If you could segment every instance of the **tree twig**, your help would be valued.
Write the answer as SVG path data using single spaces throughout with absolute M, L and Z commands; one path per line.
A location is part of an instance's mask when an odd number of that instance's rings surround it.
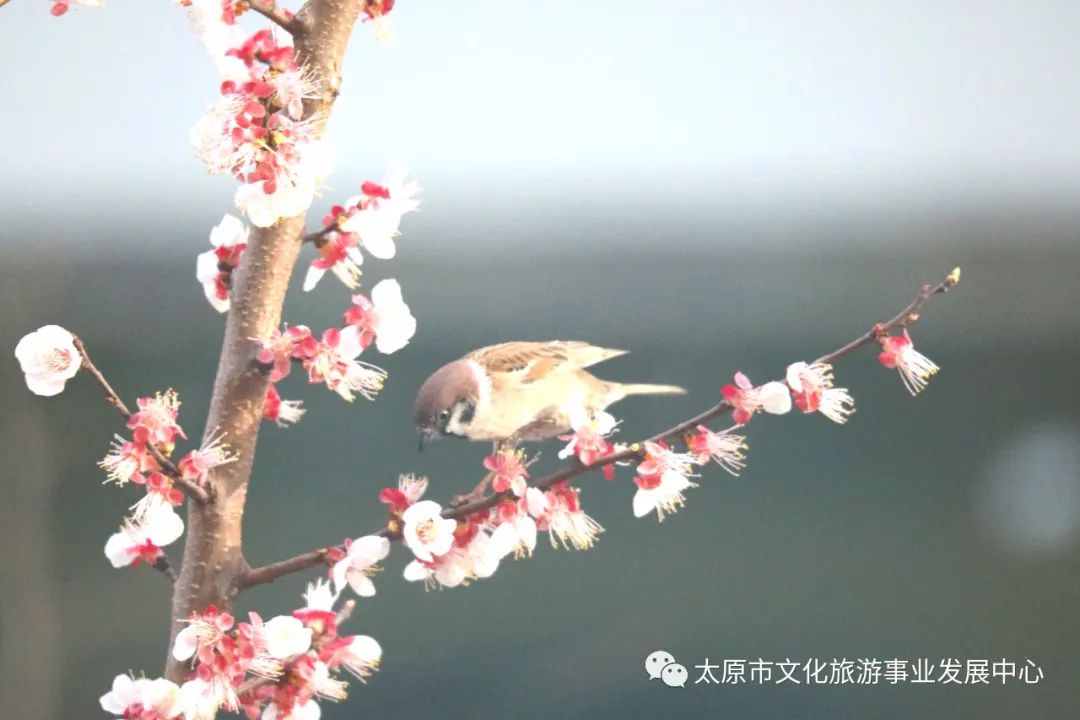
M 644 440 L 630 445 L 624 450 L 602 457 L 587 465 L 576 461 L 568 467 L 532 482 L 528 485 L 544 491 L 558 483 L 613 464 L 642 458 L 644 442 L 670 441 L 679 439 L 703 424 L 732 410 L 732 406 L 722 401 L 698 414 Z M 833 364 L 859 349 L 876 341 L 891 331 L 912 326 L 919 318 L 918 312 L 931 297 L 946 292 L 959 282 L 960 269 L 956 268 L 943 280 L 935 285 L 925 285 L 908 305 L 890 320 L 874 325 L 870 330 L 844 345 L 818 358 L 815 362 Z M 254 585 L 269 583 L 283 576 L 315 566 L 325 561 L 331 549 L 321 548 L 314 551 L 306 552 L 284 560 L 248 570 L 237 586 L 242 589 Z M 443 517 L 457 520 L 490 509 L 502 501 L 513 497 L 512 492 L 508 490 L 453 508 L 447 508 L 442 512 Z M 400 538 L 400 529 L 385 527 L 373 534 L 393 539 Z
M 274 0 L 245 0 L 246 4 L 254 11 L 264 16 L 284 29 L 294 36 L 303 31 L 303 26 L 296 21 L 296 16 L 285 10 L 278 8 Z
M 183 477 L 176 465 L 151 443 L 147 443 L 148 451 L 160 467 L 162 472 L 173 480 L 175 484 L 183 488 L 188 495 L 201 504 L 208 502 L 212 496 L 212 491 L 205 487 L 193 481 Z M 74 337 L 74 343 L 80 354 L 82 362 L 81 369 L 85 370 L 92 375 L 105 392 L 107 402 L 116 409 L 125 419 L 129 419 L 133 413 L 114 389 L 103 374 L 92 361 L 83 343 L 80 338 Z
M 329 548 L 320 548 L 288 559 L 247 570 L 238 582 L 238 588 L 242 590 L 252 586 L 269 583 L 283 576 L 306 569 L 325 562 L 328 556 Z

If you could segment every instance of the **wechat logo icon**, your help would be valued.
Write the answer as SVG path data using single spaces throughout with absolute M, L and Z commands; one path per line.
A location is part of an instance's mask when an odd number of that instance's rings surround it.
M 685 687 L 688 676 L 687 668 L 676 662 L 672 654 L 663 650 L 656 650 L 648 655 L 645 661 L 645 667 L 650 680 L 660 679 L 666 685 L 670 687 Z

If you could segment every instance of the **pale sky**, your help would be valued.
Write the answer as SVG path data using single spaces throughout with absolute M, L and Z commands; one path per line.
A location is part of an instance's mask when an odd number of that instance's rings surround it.
M 745 195 L 834 188 L 839 198 L 891 191 L 926 198 L 937 193 L 985 191 L 1025 199 L 1072 197 L 1080 188 L 1080 81 L 1080 8 L 1074 0 L 834 0 L 730 0 L 537 2 L 400 0 L 393 14 L 396 38 L 380 47 L 366 26 L 359 28 L 348 55 L 343 90 L 329 131 L 339 167 L 330 183 L 346 193 L 365 177 L 378 177 L 391 162 L 411 167 L 430 189 L 467 194 L 471 186 L 543 188 L 556 203 L 625 192 L 647 200 L 655 187 L 692 196 L 724 188 Z M 216 72 L 188 26 L 185 12 L 166 0 L 111 0 L 104 10 L 76 8 L 60 19 L 48 15 L 49 0 L 13 0 L 0 10 L 0 61 L 3 65 L 5 198 L 0 211 L 18 222 L 41 222 L 64 197 L 74 208 L 219 202 L 227 210 L 230 182 L 207 176 L 188 148 L 188 129 L 216 95 Z

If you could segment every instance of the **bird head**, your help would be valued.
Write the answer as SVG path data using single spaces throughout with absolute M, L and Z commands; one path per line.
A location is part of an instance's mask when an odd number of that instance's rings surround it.
M 466 360 L 458 360 L 442 367 L 424 382 L 418 391 L 413 408 L 413 417 L 419 436 L 419 446 L 422 451 L 425 442 L 441 436 L 451 435 L 465 437 L 475 411 L 478 394 L 478 383 L 475 371 Z

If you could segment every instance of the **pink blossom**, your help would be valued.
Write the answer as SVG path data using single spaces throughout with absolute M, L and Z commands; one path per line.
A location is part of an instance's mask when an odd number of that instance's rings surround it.
M 199 449 L 191 451 L 181 459 L 177 466 L 184 479 L 200 482 L 206 481 L 210 472 L 223 465 L 236 461 L 238 456 L 228 452 L 227 446 L 222 441 L 225 436 L 214 431 L 208 436 Z
M 153 397 L 142 397 L 137 399 L 138 411 L 132 414 L 127 423 L 127 427 L 133 431 L 133 437 L 136 442 L 171 447 L 177 435 L 186 439 L 182 430 L 176 422 L 180 403 L 177 393 L 171 389 L 163 393 L 158 393 Z
M 733 418 L 737 424 L 746 424 L 755 412 L 762 409 L 772 414 L 785 414 L 791 409 L 791 398 L 787 386 L 780 382 L 772 381 L 760 387 L 754 387 L 745 374 L 739 372 L 734 375 L 735 384 L 723 385 L 722 392 L 724 400 L 733 407 Z
M 370 20 L 372 22 L 375 38 L 381 42 L 389 41 L 392 37 L 392 29 L 388 15 L 395 5 L 395 0 L 363 0 L 363 11 L 365 15 L 365 22 Z
M 592 547 L 603 528 L 581 509 L 578 489 L 570 487 L 564 480 L 541 494 L 536 488 L 529 488 L 525 497 L 528 513 L 535 518 L 538 531 L 547 531 L 552 547 L 573 548 L 577 550 L 584 550 Z
M 159 466 L 148 450 L 145 444 L 126 440 L 119 435 L 114 435 L 114 440 L 111 444 L 111 451 L 97 464 L 106 472 L 107 478 L 106 482 L 114 482 L 121 487 L 130 481 L 142 482 L 141 473 L 159 470 Z
M 357 327 L 351 326 L 341 330 L 331 328 L 325 332 L 313 356 L 304 360 L 303 364 L 309 375 L 309 381 L 313 383 L 323 382 L 330 389 L 347 401 L 352 402 L 356 393 L 370 400 L 375 396 L 382 387 L 387 373 L 376 366 L 361 362 L 355 359 L 362 351 Z
M 659 520 L 663 521 L 665 514 L 674 514 L 685 502 L 684 491 L 698 486 L 688 479 L 691 475 L 692 465 L 697 459 L 689 454 L 673 452 L 664 442 L 645 442 L 645 460 L 637 466 L 637 476 L 634 481 L 638 488 L 633 499 L 633 510 L 635 517 L 642 517 L 655 510 Z
M 838 424 L 846 423 L 848 416 L 854 412 L 854 402 L 847 389 L 833 387 L 832 365 L 824 363 L 808 364 L 804 362 L 790 364 L 786 372 L 787 383 L 791 390 L 795 404 L 803 413 L 811 413 L 817 411 Z
M 396 170 L 389 173 L 381 185 L 369 182 L 362 185 L 362 195 L 346 203 L 359 209 L 339 225 L 342 231 L 358 234 L 365 249 L 378 259 L 391 259 L 396 253 L 394 239 L 398 234 L 402 216 L 417 209 L 419 201 L 416 197 L 422 190 L 416 181 L 406 181 L 404 171 Z
M 185 627 L 178 632 L 175 639 L 172 654 L 175 659 L 182 662 L 200 655 L 200 661 L 205 662 L 211 661 L 218 644 L 225 640 L 228 632 L 234 627 L 235 619 L 231 614 L 219 611 L 215 606 L 210 606 L 202 613 L 194 613 L 182 622 L 186 623 Z
M 78 372 L 82 362 L 82 358 L 75 344 L 73 334 L 58 325 L 47 325 L 22 337 L 16 346 L 15 353 L 24 374 L 27 386 L 33 393 L 43 396 L 53 396 L 58 394 L 64 389 L 66 382 Z
M 305 68 L 299 67 L 280 73 L 269 80 L 274 87 L 276 102 L 285 108 L 289 116 L 295 120 L 301 120 L 304 111 L 303 104 L 304 100 L 316 98 L 319 85 L 312 73 Z
M 390 354 L 404 347 L 416 332 L 416 321 L 408 306 L 404 301 L 399 283 L 393 279 L 385 279 L 376 284 L 372 291 L 370 299 L 362 294 L 352 296 L 353 307 L 346 311 L 344 318 L 345 324 L 356 326 L 360 332 L 360 340 L 363 347 L 367 348 L 373 340 L 379 352 Z
M 614 431 L 617 421 L 609 413 L 602 411 L 595 412 L 591 416 L 579 407 L 570 415 L 574 434 L 559 436 L 559 439 L 568 440 L 568 444 L 557 454 L 560 460 L 575 455 L 582 464 L 589 465 L 614 452 L 614 447 L 605 437 Z M 615 468 L 613 464 L 607 464 L 601 469 L 607 481 L 613 480 Z
M 302 288 L 305 293 L 314 289 L 328 269 L 349 289 L 356 289 L 362 273 L 360 268 L 363 262 L 363 257 L 358 246 L 359 238 L 353 233 L 330 231 L 316 241 L 316 246 L 319 256 L 312 261 L 306 274 Z
M 197 256 L 196 278 L 203 285 L 204 293 L 212 306 L 219 312 L 226 312 L 230 306 L 229 292 L 233 270 L 237 267 L 248 240 L 249 231 L 237 217 L 226 214 L 218 225 L 211 230 L 210 239 L 213 249 Z
M 411 474 L 401 474 L 399 478 L 397 488 L 384 487 L 379 496 L 380 502 L 386 504 L 391 513 L 399 515 L 423 496 L 428 486 L 428 479 L 424 477 L 417 477 Z
M 161 548 L 170 544 L 182 535 L 184 526 L 182 520 L 168 503 L 162 503 L 154 506 L 150 512 L 145 513 L 138 521 L 132 520 L 125 522 L 121 529 L 109 538 L 105 546 L 105 554 L 115 569 L 145 562 L 152 565 L 164 554 Z
M 375 588 L 370 576 L 377 571 L 377 564 L 388 555 L 390 548 L 389 540 L 379 536 L 365 536 L 354 541 L 348 542 L 345 556 L 334 564 L 330 574 L 339 593 L 347 583 L 359 597 L 375 596 Z
M 746 437 L 732 433 L 730 429 L 720 432 L 715 432 L 700 424 L 695 435 L 690 436 L 687 443 L 688 449 L 695 457 L 697 463 L 703 464 L 711 460 L 715 461 L 720 467 L 732 475 L 737 476 L 745 466 Z
M 309 611 L 322 617 L 333 616 L 333 608 L 341 592 L 333 589 L 332 583 L 328 580 L 320 578 L 308 584 L 304 594 L 306 606 L 299 611 L 293 612 L 296 616 L 298 612 L 302 618 L 305 613 Z
M 514 495 L 520 497 L 524 494 L 527 487 L 528 474 L 524 460 L 524 451 L 510 449 L 485 457 L 482 465 L 493 474 L 492 481 L 492 487 L 495 492 L 502 493 L 512 489 Z
M 331 667 L 342 667 L 362 681 L 366 680 L 378 667 L 381 661 L 382 651 L 381 647 L 375 639 L 366 635 L 358 635 L 341 638 L 343 642 L 335 646 L 328 647 L 329 655 L 327 662 Z
M 402 513 L 403 529 L 403 541 L 418 560 L 428 562 L 439 556 L 447 553 L 453 544 L 456 521 L 441 516 L 442 508 L 437 502 L 425 500 L 414 503 Z
M 263 342 L 256 354 L 257 361 L 270 368 L 270 383 L 276 383 L 288 376 L 293 360 L 307 360 L 313 357 L 319 349 L 319 341 L 314 338 L 309 328 L 303 325 L 296 325 L 285 329 L 284 331 L 274 330 L 272 336 Z
M 125 720 L 170 720 L 181 717 L 186 709 L 178 687 L 173 683 L 164 679 L 131 678 L 127 675 L 117 675 L 113 682 L 111 691 L 100 697 L 100 704 L 103 710 Z
M 273 421 L 280 427 L 285 427 L 290 424 L 294 424 L 300 420 L 305 411 L 302 406 L 302 401 L 294 400 L 282 400 L 274 384 L 270 384 L 267 389 L 263 413 L 264 419 Z
M 261 630 L 267 651 L 271 656 L 279 660 L 284 660 L 290 657 L 307 652 L 311 646 L 312 638 L 312 630 L 304 626 L 301 620 L 291 616 L 276 616 L 262 625 Z
M 502 558 L 511 553 L 518 557 L 526 557 L 531 555 L 535 548 L 538 531 L 536 521 L 529 515 L 526 498 L 515 501 L 509 500 L 499 504 L 494 514 L 496 526 L 491 536 L 497 554 Z
M 919 394 L 926 386 L 930 378 L 939 371 L 939 367 L 925 356 L 914 349 L 913 343 L 906 328 L 901 336 L 892 336 L 879 340 L 883 350 L 879 355 L 879 363 L 889 369 L 898 369 L 905 387 L 912 396 Z
M 146 495 L 132 507 L 133 513 L 132 517 L 133 521 L 141 523 L 149 516 L 154 514 L 161 505 L 176 507 L 183 503 L 184 495 L 182 491 L 175 487 L 173 479 L 159 472 L 152 472 L 146 475 L 137 477 L 136 482 L 145 485 Z

